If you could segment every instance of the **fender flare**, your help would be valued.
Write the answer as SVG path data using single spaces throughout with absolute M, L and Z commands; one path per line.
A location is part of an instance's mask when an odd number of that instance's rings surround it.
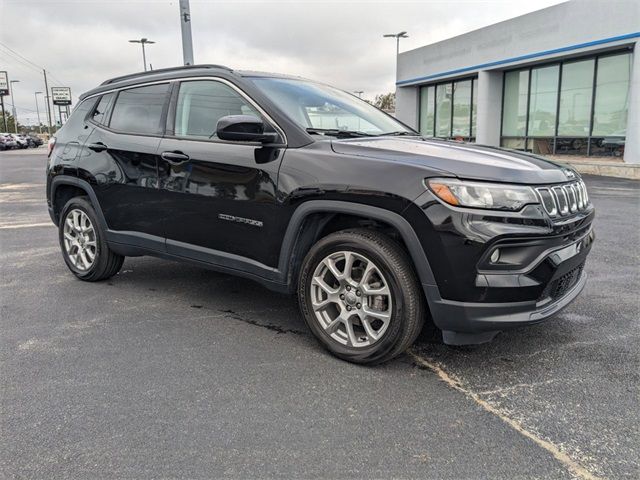
M 80 188 L 86 192 L 95 211 L 102 228 L 107 231 L 108 227 L 103 213 L 94 190 L 88 182 L 79 178 L 67 175 L 58 175 L 52 179 L 50 187 L 49 198 L 51 199 L 52 205 L 50 208 L 50 212 L 52 219 L 54 218 L 53 207 L 53 201 L 55 198 L 55 193 L 58 187 L 62 185 L 68 185 Z M 54 222 L 57 226 L 57 217 Z
M 385 209 L 364 204 L 340 201 L 326 200 L 310 200 L 301 204 L 294 212 L 289 222 L 282 244 L 279 258 L 278 271 L 283 272 L 286 278 L 290 272 L 290 261 L 294 253 L 295 246 L 304 220 L 313 213 L 342 213 L 368 217 L 382 221 L 394 227 L 398 231 L 409 251 L 410 256 L 420 280 L 423 285 L 436 285 L 435 278 L 423 248 L 414 230 L 409 222 L 399 214 Z

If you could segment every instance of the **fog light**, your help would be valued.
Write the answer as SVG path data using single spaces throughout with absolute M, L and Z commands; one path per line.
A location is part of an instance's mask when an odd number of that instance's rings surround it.
M 500 258 L 500 251 L 499 249 L 495 249 L 491 255 L 490 259 L 492 263 L 498 263 L 498 262 Z

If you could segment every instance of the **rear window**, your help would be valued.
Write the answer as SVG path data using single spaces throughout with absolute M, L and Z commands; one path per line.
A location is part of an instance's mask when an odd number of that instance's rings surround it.
M 120 131 L 129 133 L 150 134 L 160 134 L 163 130 L 161 123 L 163 108 L 166 100 L 169 84 L 160 84 L 123 90 L 119 93 L 116 100 L 111 117 L 110 128 Z
M 108 112 L 112 102 L 115 95 L 114 93 L 109 93 L 102 96 L 96 107 L 93 112 L 92 116 L 92 120 L 100 124 L 106 125 L 108 120 Z

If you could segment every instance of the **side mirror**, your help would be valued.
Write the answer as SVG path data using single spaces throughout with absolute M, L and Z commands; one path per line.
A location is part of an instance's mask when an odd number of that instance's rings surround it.
M 216 130 L 217 137 L 222 140 L 232 141 L 255 142 L 259 142 L 264 144 L 275 143 L 278 139 L 278 133 L 264 132 L 264 124 L 261 119 L 251 115 L 229 115 L 223 117 L 218 120 Z

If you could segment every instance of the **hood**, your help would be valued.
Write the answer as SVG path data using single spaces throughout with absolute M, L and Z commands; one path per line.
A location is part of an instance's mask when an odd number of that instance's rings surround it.
M 536 156 L 522 152 L 481 145 L 460 143 L 449 141 L 424 139 L 417 137 L 373 137 L 332 141 L 332 149 L 339 154 L 363 156 L 421 166 L 447 172 L 462 179 L 467 179 L 526 184 L 546 184 L 570 181 L 577 177 L 573 170 Z

